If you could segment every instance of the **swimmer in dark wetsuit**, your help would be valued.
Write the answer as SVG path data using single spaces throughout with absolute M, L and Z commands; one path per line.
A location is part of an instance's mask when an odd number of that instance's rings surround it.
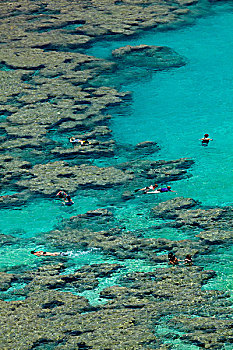
M 35 251 L 31 251 L 31 255 L 32 254 L 39 257 L 44 256 L 64 256 L 68 255 L 68 253 L 60 252 L 53 252 L 53 253 L 51 252 L 37 251 L 33 250 Z
M 64 205 L 71 206 L 75 203 L 73 202 L 70 195 L 67 195 L 64 202 Z
M 169 261 L 168 263 L 174 266 L 179 264 L 179 261 L 175 255 L 171 252 L 169 252 L 168 257 L 168 261 Z
M 203 138 L 199 140 L 203 141 L 202 142 L 202 146 L 208 146 L 209 142 L 209 141 L 213 141 L 213 139 L 209 138 L 209 134 L 205 134 Z

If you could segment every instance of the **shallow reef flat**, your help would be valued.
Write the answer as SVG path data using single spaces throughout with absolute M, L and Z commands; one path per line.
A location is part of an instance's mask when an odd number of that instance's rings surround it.
M 232 321 L 229 317 L 230 305 L 227 293 L 218 291 L 201 291 L 201 286 L 213 276 L 213 271 L 203 271 L 197 267 L 191 267 L 187 275 L 187 268 L 173 269 L 158 269 L 153 273 L 135 273 L 124 277 L 121 281 L 121 286 L 110 287 L 101 292 L 101 298 L 105 298 L 106 304 L 94 307 L 90 305 L 86 299 L 68 292 L 60 292 L 59 288 L 92 289 L 98 282 L 98 277 L 105 275 L 108 276 L 121 269 L 121 265 L 95 265 L 79 270 L 72 275 L 60 274 L 65 266 L 61 263 L 57 265 L 45 265 L 37 271 L 29 271 L 20 276 L 14 275 L 10 276 L 13 281 L 18 279 L 27 281 L 27 287 L 20 291 L 22 295 L 27 295 L 25 300 L 8 303 L 4 301 L 0 302 L 1 325 L 4 335 L 0 340 L 1 347 L 5 349 L 11 349 L 15 347 L 19 349 L 31 349 L 49 346 L 55 349 L 134 349 L 172 349 L 172 345 L 164 342 L 178 337 L 176 330 L 182 331 L 182 339 L 188 340 L 202 347 L 215 349 L 219 348 L 220 341 L 225 342 L 232 338 Z M 157 326 L 171 327 L 171 334 L 156 334 L 155 330 Z M 179 286 L 179 294 L 171 286 Z
M 152 272 L 125 272 L 124 261 L 132 258 L 149 259 L 157 263 L 166 262 L 167 256 L 161 253 L 172 251 L 179 253 L 182 259 L 190 251 L 195 258 L 207 254 L 212 249 L 208 242 L 191 240 L 173 241 L 166 239 L 146 239 L 132 232 L 122 232 L 122 229 L 113 229 L 102 231 L 94 231 L 93 227 L 97 230 L 98 226 L 113 220 L 114 213 L 99 210 L 72 217 L 63 223 L 63 229 L 45 233 L 46 240 L 56 247 L 73 247 L 78 248 L 91 246 L 102 250 L 108 255 L 117 256 L 122 263 L 116 264 L 98 264 L 86 265 L 70 274 L 66 273 L 67 257 L 59 257 L 60 262 L 49 264 L 49 259 L 38 269 L 7 273 L 1 272 L 1 292 L 9 290 L 14 283 L 25 285 L 8 293 L 8 298 L 20 297 L 24 300 L 7 302 L 2 300 L 0 306 L 1 326 L 6 336 L 0 339 L 1 346 L 10 350 L 15 343 L 19 349 L 35 348 L 48 345 L 58 349 L 84 348 L 103 349 L 124 349 L 128 348 L 147 349 L 173 349 L 172 340 L 179 338 L 203 348 L 218 349 L 233 339 L 230 294 L 224 291 L 212 290 L 203 290 L 203 286 L 217 274 L 213 271 L 205 270 L 200 266 L 157 268 Z M 102 278 L 117 276 L 117 284 L 103 289 L 99 291 L 101 302 L 93 307 L 85 297 L 75 295 L 84 291 L 96 289 Z M 175 209 L 181 213 L 187 208 L 191 209 L 199 204 L 189 199 L 179 198 L 181 209 Z M 163 205 L 168 214 L 174 210 L 171 203 L 168 210 L 168 204 Z M 170 331 L 157 331 L 168 326 Z
M 194 160 L 186 158 L 159 160 L 157 154 L 161 147 L 156 141 L 144 140 L 134 145 L 118 145 L 111 130 L 111 108 L 129 104 L 132 98 L 131 91 L 121 91 L 122 82 L 144 79 L 148 72 L 179 68 L 186 64 L 186 58 L 169 47 L 146 45 L 118 47 L 107 60 L 86 54 L 87 50 L 98 41 L 109 39 L 130 38 L 150 29 L 169 30 L 188 25 L 211 10 L 212 3 L 201 0 L 152 1 L 148 0 L 122 0 L 58 1 L 20 0 L 16 1 L 1 1 L 0 8 L 0 148 L 1 185 L 0 208 L 24 210 L 31 201 L 53 199 L 60 188 L 74 196 L 93 193 L 102 198 L 102 204 L 110 198 L 112 208 L 94 208 L 82 214 L 74 212 L 59 221 L 54 229 L 41 232 L 27 241 L 28 247 L 45 245 L 53 250 L 80 250 L 84 252 L 95 249 L 112 262 L 87 264 L 70 272 L 69 268 L 75 268 L 68 256 L 39 258 L 34 269 L 19 265 L 0 270 L 0 348 L 6 350 L 52 349 L 135 350 L 171 350 L 176 348 L 176 341 L 190 349 L 225 349 L 225 345 L 233 344 L 232 301 L 229 292 L 205 289 L 206 283 L 217 275 L 214 270 L 205 270 L 201 263 L 203 257 L 214 252 L 216 245 L 226 246 L 232 239 L 232 207 L 209 208 L 191 198 L 178 197 L 166 200 L 162 196 L 149 206 L 147 194 L 140 194 L 142 205 L 148 206 L 150 219 L 160 221 L 142 229 L 128 231 L 116 215 L 117 205 L 125 205 L 138 198 L 135 190 L 151 182 L 163 185 L 190 178 Z M 0 234 L 1 249 L 11 246 L 12 252 L 26 242 L 21 233 Z M 167 267 L 167 255 L 173 251 L 182 261 L 188 253 L 195 258 L 195 266 Z M 128 262 L 133 260 L 150 264 L 154 271 L 148 272 L 126 270 Z M 190 238 L 181 240 L 160 237 L 168 229 L 181 230 Z M 70 136 L 89 141 L 89 145 L 70 144 Z M 97 293 L 100 302 L 95 305 L 86 296 L 90 292 Z M 102 281 L 111 278 L 115 281 L 103 287 Z

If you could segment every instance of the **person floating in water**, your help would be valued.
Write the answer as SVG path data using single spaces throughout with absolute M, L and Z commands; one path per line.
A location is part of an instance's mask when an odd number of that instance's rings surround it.
M 69 196 L 68 194 L 64 200 L 64 205 L 71 206 L 75 203 L 72 201 L 70 194 Z
M 169 252 L 168 255 L 168 263 L 174 266 L 179 264 L 179 261 L 175 255 L 171 252 Z
M 157 189 L 157 191 L 162 192 L 160 193 L 167 192 L 176 192 L 172 190 L 171 191 L 171 186 L 167 186 L 167 187 Z
M 145 193 L 146 193 L 150 190 L 154 190 L 159 186 L 156 184 L 152 185 L 139 189 L 136 189 L 135 192 L 142 191 Z
M 61 252 L 49 252 L 41 251 L 37 251 L 33 250 L 35 251 L 31 251 L 31 255 L 32 254 L 39 257 L 42 256 L 67 256 L 68 254 L 69 253 Z
M 87 140 L 81 140 L 74 137 L 72 137 L 68 140 L 72 143 L 80 143 L 81 145 L 82 146 L 90 144 L 89 143 L 89 141 Z
M 62 190 L 61 190 L 55 195 L 60 199 L 64 199 L 65 200 L 67 196 L 67 194 Z
M 193 264 L 192 258 L 190 254 L 187 254 L 185 260 L 184 259 L 184 264 L 188 266 L 192 266 Z
M 213 141 L 213 139 L 209 138 L 209 134 L 204 134 L 204 137 L 200 139 L 202 141 L 202 145 L 204 146 L 208 146 L 209 142 L 209 141 Z

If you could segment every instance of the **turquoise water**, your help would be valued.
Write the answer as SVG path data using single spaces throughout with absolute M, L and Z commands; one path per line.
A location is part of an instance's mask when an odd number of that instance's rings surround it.
M 161 150 L 156 157 L 162 159 L 176 159 L 182 157 L 189 157 L 195 160 L 195 165 L 192 170 L 192 178 L 174 184 L 179 195 L 191 197 L 199 200 L 208 205 L 225 205 L 232 204 L 233 176 L 232 168 L 233 150 L 233 77 L 232 73 L 233 67 L 233 48 L 231 44 L 233 37 L 233 33 L 231 29 L 233 20 L 232 7 L 228 5 L 223 5 L 215 8 L 215 14 L 198 20 L 196 25 L 174 31 L 148 33 L 134 40 L 101 43 L 97 48 L 96 46 L 90 51 L 98 57 L 110 57 L 111 50 L 128 44 L 133 45 L 145 44 L 154 45 L 165 45 L 170 47 L 186 58 L 187 66 L 154 73 L 142 81 L 133 81 L 121 86 L 123 91 L 133 91 L 133 100 L 128 109 L 115 114 L 111 127 L 116 141 L 122 144 L 127 143 L 135 144 L 147 140 L 152 140 L 159 143 Z M 209 133 L 214 140 L 207 148 L 201 147 L 199 140 L 205 133 Z
M 232 169 L 233 149 L 233 60 L 233 33 L 232 29 L 233 11 L 230 5 L 216 6 L 213 15 L 198 20 L 195 25 L 168 32 L 148 32 L 135 39 L 125 41 L 103 42 L 94 46 L 89 53 L 99 57 L 109 58 L 112 49 L 128 44 L 135 45 L 139 44 L 166 45 L 174 49 L 186 58 L 187 62 L 186 66 L 160 72 L 146 72 L 145 80 L 123 79 L 120 90 L 133 92 L 132 101 L 128 102 L 127 108 L 113 109 L 113 117 L 110 127 L 113 131 L 113 137 L 120 145 L 133 144 L 147 140 L 157 141 L 161 148 L 155 159 L 173 159 L 188 157 L 195 160 L 195 164 L 189 172 L 192 177 L 175 182 L 172 186 L 180 196 L 191 197 L 201 201 L 204 205 L 217 206 L 232 205 L 233 175 Z M 64 219 L 91 210 L 103 207 L 113 210 L 116 220 L 128 230 L 140 230 L 145 237 L 165 237 L 171 239 L 183 239 L 193 237 L 195 233 L 190 234 L 175 229 L 149 230 L 143 230 L 159 223 L 159 221 L 149 217 L 150 208 L 161 200 L 160 196 L 146 197 L 138 197 L 125 203 L 119 200 L 119 192 L 110 189 L 103 191 L 78 191 L 74 197 L 75 205 L 71 208 L 66 208 L 58 201 L 38 199 L 23 207 L 3 210 L 0 219 L 0 233 L 13 235 L 17 242 L 0 248 L 0 269 L 33 268 L 38 266 L 41 260 L 29 254 L 32 249 L 57 249 L 48 246 L 46 242 L 38 247 L 35 239 L 43 232 L 51 230 Z M 212 288 L 232 290 L 232 247 L 226 250 L 218 250 L 215 255 L 204 257 L 202 263 L 205 268 L 215 269 L 218 273 L 218 277 L 210 282 L 206 288 Z M 73 252 L 68 259 L 70 266 L 68 273 L 85 264 L 107 262 L 117 262 L 117 260 L 106 256 L 97 250 Z M 118 273 L 110 278 L 101 280 L 100 285 L 96 290 L 82 293 L 94 303 L 99 303 L 99 293 L 104 287 L 117 283 Z M 155 267 L 148 262 L 137 260 L 121 262 L 126 266 L 124 271 L 149 271 Z M 202 147 L 199 140 L 207 131 L 214 140 L 208 147 Z M 99 164 L 107 165 L 111 160 L 100 159 Z M 163 199 L 175 198 L 176 194 L 169 193 Z M 116 164 L 122 159 L 113 159 Z M 12 249 L 14 249 L 14 258 L 12 258 Z

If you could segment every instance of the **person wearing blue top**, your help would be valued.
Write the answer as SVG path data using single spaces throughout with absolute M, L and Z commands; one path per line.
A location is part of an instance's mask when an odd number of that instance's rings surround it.
M 172 190 L 171 191 L 171 186 L 166 186 L 168 187 L 162 188 L 157 189 L 157 191 L 162 192 L 162 193 L 165 192 L 176 192 Z

